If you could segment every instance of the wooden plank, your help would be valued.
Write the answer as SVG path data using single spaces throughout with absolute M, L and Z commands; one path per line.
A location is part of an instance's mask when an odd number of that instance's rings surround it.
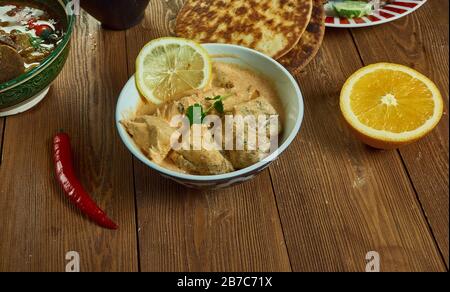
M 1 166 L 2 156 L 3 140 L 3 134 L 5 129 L 6 119 L 4 118 L 0 118 L 0 164 Z
M 437 248 L 428 229 L 398 153 L 394 151 L 375 151 L 363 145 L 352 136 L 344 124 L 339 109 L 339 92 L 347 77 L 362 65 L 348 30 L 330 30 L 326 34 L 322 50 L 314 61 L 298 78 L 304 94 L 306 112 L 303 127 L 299 136 L 290 148 L 271 169 L 276 196 L 292 267 L 294 271 L 365 271 L 366 255 L 369 251 L 376 251 L 381 255 L 381 271 L 445 271 Z
M 449 2 L 445 0 L 434 0 L 427 3 L 415 13 L 401 20 L 366 31 L 357 30 L 353 31 L 355 40 L 365 64 L 385 61 L 403 64 L 415 68 L 435 81 L 447 102 L 446 107 L 446 114 L 436 130 L 432 134 L 416 144 L 403 148 L 400 152 L 412 181 L 423 209 L 448 267 L 449 263 L 449 128 L 448 108 L 449 60 L 449 46 L 448 36 L 449 24 Z
M 140 261 L 142 271 L 191 271 L 195 272 L 218 271 L 290 271 L 290 265 L 271 186 L 269 174 L 265 172 L 249 183 L 227 190 L 210 192 L 189 190 L 161 177 L 138 162 L 136 166 L 136 187 L 137 191 Z
M 268 170 L 254 180 L 241 186 L 218 192 L 206 192 L 189 190 L 163 178 L 141 163 L 136 162 L 135 166 L 138 214 L 141 271 L 290 271 L 290 266 Z M 147 11 L 146 19 L 143 24 L 127 32 L 128 56 L 130 65 L 132 65 L 139 51 L 145 43 L 156 37 L 167 35 L 182 1 L 161 1 L 152 1 Z M 130 66 L 130 76 L 135 68 Z
M 8 125 L 5 135 L 3 161 L 0 170 L 0 225 L 1 230 L 0 253 L 0 271 L 64 271 L 66 263 L 65 256 L 68 251 L 80 252 L 81 271 L 136 271 L 138 267 L 132 165 L 132 159 L 120 142 L 114 126 L 114 114 L 116 99 L 127 78 L 125 33 L 103 31 L 93 19 L 82 14 L 78 19 L 70 57 L 62 73 L 53 86 L 50 93 L 36 108 L 25 114 L 8 118 Z M 61 128 L 70 133 L 74 149 L 75 165 L 87 189 L 98 203 L 121 225 L 119 231 L 106 231 L 91 223 L 69 204 L 53 175 L 51 152 L 51 138 Z

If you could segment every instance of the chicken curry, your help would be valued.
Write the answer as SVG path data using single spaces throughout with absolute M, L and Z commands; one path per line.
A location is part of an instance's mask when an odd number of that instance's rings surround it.
M 261 117 L 259 116 L 275 117 L 279 120 L 283 120 L 283 108 L 275 90 L 271 83 L 262 76 L 241 66 L 227 63 L 215 62 L 213 66 L 213 78 L 210 85 L 203 89 L 187 93 L 184 97 L 157 106 L 142 102 L 133 118 L 121 121 L 129 134 L 140 149 L 149 159 L 163 167 L 179 172 L 197 175 L 214 175 L 227 173 L 246 168 L 267 157 L 270 153 L 270 144 L 263 147 L 254 148 L 248 147 L 246 138 L 244 137 L 244 146 L 241 150 L 191 149 L 174 150 L 171 146 L 171 138 L 177 129 L 170 126 L 173 117 L 180 114 L 189 116 L 189 112 L 194 106 L 203 109 L 211 109 L 210 114 L 214 114 L 222 119 L 227 115 L 235 116 L 239 115 Z M 191 130 L 197 127 L 203 137 L 214 136 L 210 126 L 204 124 L 190 124 Z M 280 134 L 282 130 L 281 124 L 276 123 L 276 135 Z M 269 135 L 269 130 L 264 134 Z

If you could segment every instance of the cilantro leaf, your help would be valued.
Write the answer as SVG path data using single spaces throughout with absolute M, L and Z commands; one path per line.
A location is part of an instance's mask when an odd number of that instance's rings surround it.
M 42 39 L 38 37 L 34 37 L 29 34 L 29 39 L 30 43 L 35 50 L 36 50 L 40 49 L 41 45 L 43 42 L 43 40 Z
M 225 111 L 224 112 L 224 107 L 223 100 L 227 98 L 229 96 L 225 96 L 217 95 L 219 96 L 211 97 L 204 98 L 208 101 L 214 101 L 214 102 L 208 109 L 204 110 L 202 105 L 197 103 L 192 106 L 188 107 L 186 111 L 186 115 L 188 118 L 191 125 L 196 124 L 201 124 L 209 112 L 214 109 L 219 113 L 223 114 Z M 182 111 L 179 108 L 180 112 Z
M 216 111 L 222 114 L 224 113 L 224 105 L 222 100 L 219 100 L 214 103 L 214 107 Z
M 191 125 L 196 124 L 201 124 L 206 115 L 203 110 L 203 106 L 197 103 L 192 106 L 188 107 L 186 114 L 186 115 L 188 118 Z

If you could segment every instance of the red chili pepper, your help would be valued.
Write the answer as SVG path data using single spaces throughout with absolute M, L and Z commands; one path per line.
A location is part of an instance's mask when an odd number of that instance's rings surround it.
M 100 209 L 85 190 L 77 178 L 73 169 L 72 155 L 69 136 L 64 133 L 58 133 L 53 140 L 53 149 L 54 163 L 56 175 L 59 182 L 63 188 L 67 196 L 73 204 L 77 207 L 94 222 L 103 227 L 110 229 L 117 229 L 118 225 L 108 218 L 105 212 Z

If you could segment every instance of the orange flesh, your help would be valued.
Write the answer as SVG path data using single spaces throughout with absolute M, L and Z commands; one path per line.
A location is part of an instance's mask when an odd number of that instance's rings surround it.
M 353 112 L 362 124 L 377 130 L 383 130 L 394 133 L 401 133 L 414 130 L 426 123 L 433 116 L 435 104 L 433 100 L 432 93 L 423 82 L 403 72 L 390 70 L 380 69 L 366 75 L 356 82 L 351 92 L 350 105 Z

